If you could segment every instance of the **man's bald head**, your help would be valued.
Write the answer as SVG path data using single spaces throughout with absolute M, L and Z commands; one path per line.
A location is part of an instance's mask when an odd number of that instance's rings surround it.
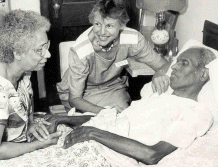
M 177 63 L 172 66 L 172 71 L 170 79 L 170 84 L 171 86 L 177 94 L 179 97 L 179 94 L 183 93 L 183 96 L 187 96 L 188 97 L 192 95 L 192 94 L 197 96 L 197 95 L 203 86 L 209 79 L 209 72 L 207 68 L 205 66 L 210 62 L 216 58 L 213 52 L 208 49 L 201 47 L 197 47 L 199 48 L 190 48 L 180 54 L 177 59 Z

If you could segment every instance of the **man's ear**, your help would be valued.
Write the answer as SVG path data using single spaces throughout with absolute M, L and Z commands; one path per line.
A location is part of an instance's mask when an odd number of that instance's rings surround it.
M 15 59 L 19 61 L 22 59 L 22 55 L 17 53 L 18 52 L 13 52 L 14 56 L 14 60 Z
M 201 73 L 200 80 L 204 82 L 205 81 L 209 79 L 209 69 L 207 68 L 205 68 L 201 70 Z

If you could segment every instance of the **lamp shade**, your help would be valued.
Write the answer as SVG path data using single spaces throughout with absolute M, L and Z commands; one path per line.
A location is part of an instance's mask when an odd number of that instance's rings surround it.
M 187 5 L 187 1 L 189 0 L 136 0 L 136 6 L 137 8 L 146 10 L 150 12 L 157 13 L 168 10 L 176 11 L 177 12 L 181 12 Z
M 169 41 L 169 34 L 165 29 L 159 30 L 157 29 L 153 31 L 151 35 L 151 40 L 152 40 L 154 44 L 161 45 L 165 44 L 166 43 Z

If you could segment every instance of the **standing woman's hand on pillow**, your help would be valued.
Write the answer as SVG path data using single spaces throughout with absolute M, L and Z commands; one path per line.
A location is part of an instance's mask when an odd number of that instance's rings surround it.
M 152 79 L 152 89 L 154 93 L 158 92 L 159 95 L 167 91 L 167 90 L 169 86 L 170 80 L 169 81 L 169 76 L 165 75 L 160 69 L 159 71 L 157 71 L 154 75 Z

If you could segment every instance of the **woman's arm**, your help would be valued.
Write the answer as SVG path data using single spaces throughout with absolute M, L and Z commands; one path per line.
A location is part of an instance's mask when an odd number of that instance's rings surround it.
M 73 107 L 74 107 L 81 112 L 91 112 L 97 114 L 104 108 L 99 106 L 98 106 L 87 101 L 81 98 L 82 97 L 72 98 L 71 94 L 70 96 L 69 94 L 69 102 L 72 108 Z
M 30 113 L 29 117 L 28 132 L 29 137 L 31 138 L 30 140 L 31 142 L 33 138 L 35 138 L 40 141 L 43 141 L 44 139 L 46 140 L 49 134 L 49 132 L 46 127 L 47 126 L 51 125 L 50 124 L 50 123 L 46 121 L 38 122 L 34 122 L 33 113 L 34 112 Z M 54 130 L 53 132 L 55 132 Z
M 41 142 L 37 140 L 33 142 L 29 143 L 24 143 L 26 142 L 21 143 L 9 142 L 2 142 L 2 139 L 5 126 L 1 125 L 0 126 L 0 142 L 1 140 L 0 149 L 0 160 L 13 158 L 24 154 L 27 153 L 34 151 L 38 149 L 45 148 L 49 146 L 57 143 L 58 139 L 61 134 L 61 132 L 57 132 L 49 135 L 47 140 L 44 140 Z
M 177 149 L 178 148 L 166 142 L 161 141 L 153 146 L 147 146 L 137 141 L 120 136 L 109 132 L 105 131 L 92 127 L 80 127 L 75 129 L 66 137 L 65 141 L 64 148 L 68 148 L 70 146 L 79 142 L 90 140 L 94 140 L 110 148 L 115 151 L 137 160 L 143 163 L 148 164 L 155 164 L 157 163 L 164 157 Z
M 166 92 L 169 86 L 169 76 L 166 75 L 167 72 L 170 66 L 171 62 L 170 60 L 168 63 L 168 61 L 160 56 L 159 54 L 158 57 L 160 57 L 162 58 L 160 58 L 158 63 L 154 63 L 154 64 L 150 66 L 156 71 L 153 77 L 152 78 L 152 89 L 154 93 L 157 92 L 159 93 L 157 94 L 161 94 L 165 92 Z M 157 53 L 153 51 L 155 56 L 156 54 L 157 56 Z
M 161 74 L 159 73 L 153 77 L 152 82 L 152 86 L 153 92 L 157 92 L 160 94 L 164 92 L 168 89 L 169 83 L 169 77 L 167 77 L 164 73 L 166 73 L 169 67 L 171 62 L 169 62 L 154 51 L 145 39 L 143 35 L 142 34 L 138 32 L 138 44 L 136 45 L 132 45 L 132 46 L 129 50 L 129 56 L 133 58 L 137 61 L 144 63 L 149 66 L 155 71 L 157 72 L 157 71 L 161 70 L 163 73 Z
M 82 98 L 86 87 L 87 82 L 87 78 L 89 74 L 89 65 L 87 59 L 80 59 L 75 50 L 74 49 L 70 49 L 69 54 L 69 69 L 68 74 L 61 80 L 66 80 L 69 85 L 69 103 L 71 107 L 74 107 L 81 112 L 86 112 L 99 113 L 99 111 L 103 109 L 103 108 L 91 103 L 87 101 Z M 63 85 L 67 84 L 62 81 L 65 84 Z
M 169 80 L 169 76 L 166 75 L 167 72 L 172 62 L 170 62 L 172 61 L 168 62 L 162 65 L 160 69 L 158 69 L 152 78 L 152 89 L 154 93 L 157 92 L 159 93 L 157 94 L 161 94 L 167 91 L 168 88 L 170 83 Z

